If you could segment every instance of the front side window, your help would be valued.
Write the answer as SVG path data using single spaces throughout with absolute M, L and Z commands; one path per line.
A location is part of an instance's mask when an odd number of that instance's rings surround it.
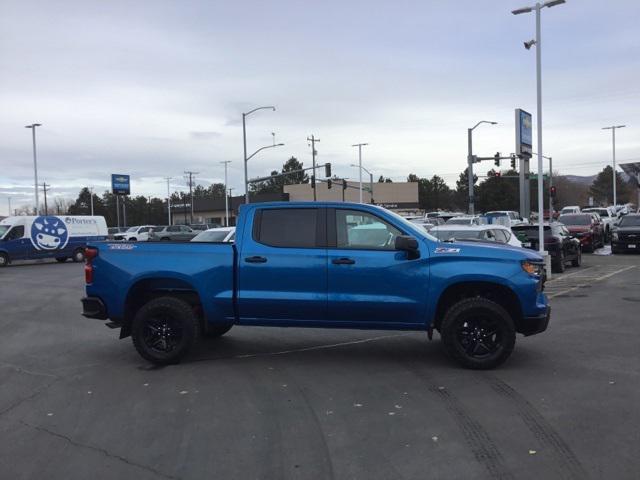
M 373 214 L 356 210 L 336 209 L 336 220 L 337 248 L 350 249 L 372 249 L 395 250 L 395 241 L 396 237 L 402 234 L 399 230 Z
M 259 224 L 254 232 L 254 240 L 266 245 L 278 247 L 301 248 L 315 248 L 317 245 L 316 241 L 317 233 L 318 209 L 312 208 L 285 208 L 281 209 L 264 209 L 257 212 L 256 214 Z
M 8 233 L 5 238 L 7 240 L 14 240 L 22 238 L 24 235 L 24 226 L 14 226 Z

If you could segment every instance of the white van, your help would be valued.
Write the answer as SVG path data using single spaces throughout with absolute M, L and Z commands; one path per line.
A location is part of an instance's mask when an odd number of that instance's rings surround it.
M 105 218 L 101 216 L 11 216 L 0 221 L 0 268 L 15 260 L 29 260 L 45 258 L 54 258 L 61 263 L 70 258 L 77 262 L 84 261 L 84 252 L 87 242 L 107 240 L 107 228 Z

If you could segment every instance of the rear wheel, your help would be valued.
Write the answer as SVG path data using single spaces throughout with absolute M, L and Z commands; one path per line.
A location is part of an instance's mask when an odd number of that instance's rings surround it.
M 581 263 L 581 250 L 578 250 L 577 254 L 575 259 L 572 260 L 572 266 L 575 267 L 580 267 Z
M 8 265 L 10 260 L 8 254 L 4 253 L 0 253 L 0 268 Z
M 464 367 L 472 369 L 491 369 L 503 363 L 512 353 L 515 343 L 515 328 L 513 320 L 510 315 L 501 305 L 482 297 L 475 297 L 462 300 L 451 307 L 445 315 L 440 330 L 444 346 L 448 354 Z
M 72 258 L 75 263 L 83 262 L 85 258 L 84 252 L 84 249 L 78 248 L 73 253 Z
M 557 256 L 556 260 L 552 266 L 552 272 L 555 273 L 563 273 L 565 270 L 566 257 L 565 256 L 564 251 L 560 250 L 560 251 Z
M 198 319 L 191 305 L 180 299 L 166 296 L 153 299 L 140 308 L 136 314 L 132 326 L 132 338 L 135 348 L 142 357 L 151 362 L 158 365 L 164 365 L 177 363 L 184 357 L 197 341 L 200 329 Z

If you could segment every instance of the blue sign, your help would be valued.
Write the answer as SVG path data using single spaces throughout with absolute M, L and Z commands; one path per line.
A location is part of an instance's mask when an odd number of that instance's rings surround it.
M 530 156 L 532 152 L 532 118 L 531 114 L 521 109 L 516 109 L 516 155 L 525 155 Z
M 112 193 L 116 195 L 130 195 L 130 176 L 128 175 L 116 174 L 112 174 Z
M 38 250 L 53 250 L 62 249 L 66 246 L 69 239 L 69 233 L 65 224 L 60 218 L 53 216 L 38 216 L 32 223 L 30 235 L 31 241 L 34 247 Z

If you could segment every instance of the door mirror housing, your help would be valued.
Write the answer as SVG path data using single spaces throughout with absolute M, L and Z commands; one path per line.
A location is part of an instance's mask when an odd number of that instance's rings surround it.
M 401 251 L 407 251 L 408 259 L 412 260 L 415 259 L 420 258 L 419 245 L 417 239 L 414 237 L 406 235 L 398 235 L 395 240 L 395 249 Z

